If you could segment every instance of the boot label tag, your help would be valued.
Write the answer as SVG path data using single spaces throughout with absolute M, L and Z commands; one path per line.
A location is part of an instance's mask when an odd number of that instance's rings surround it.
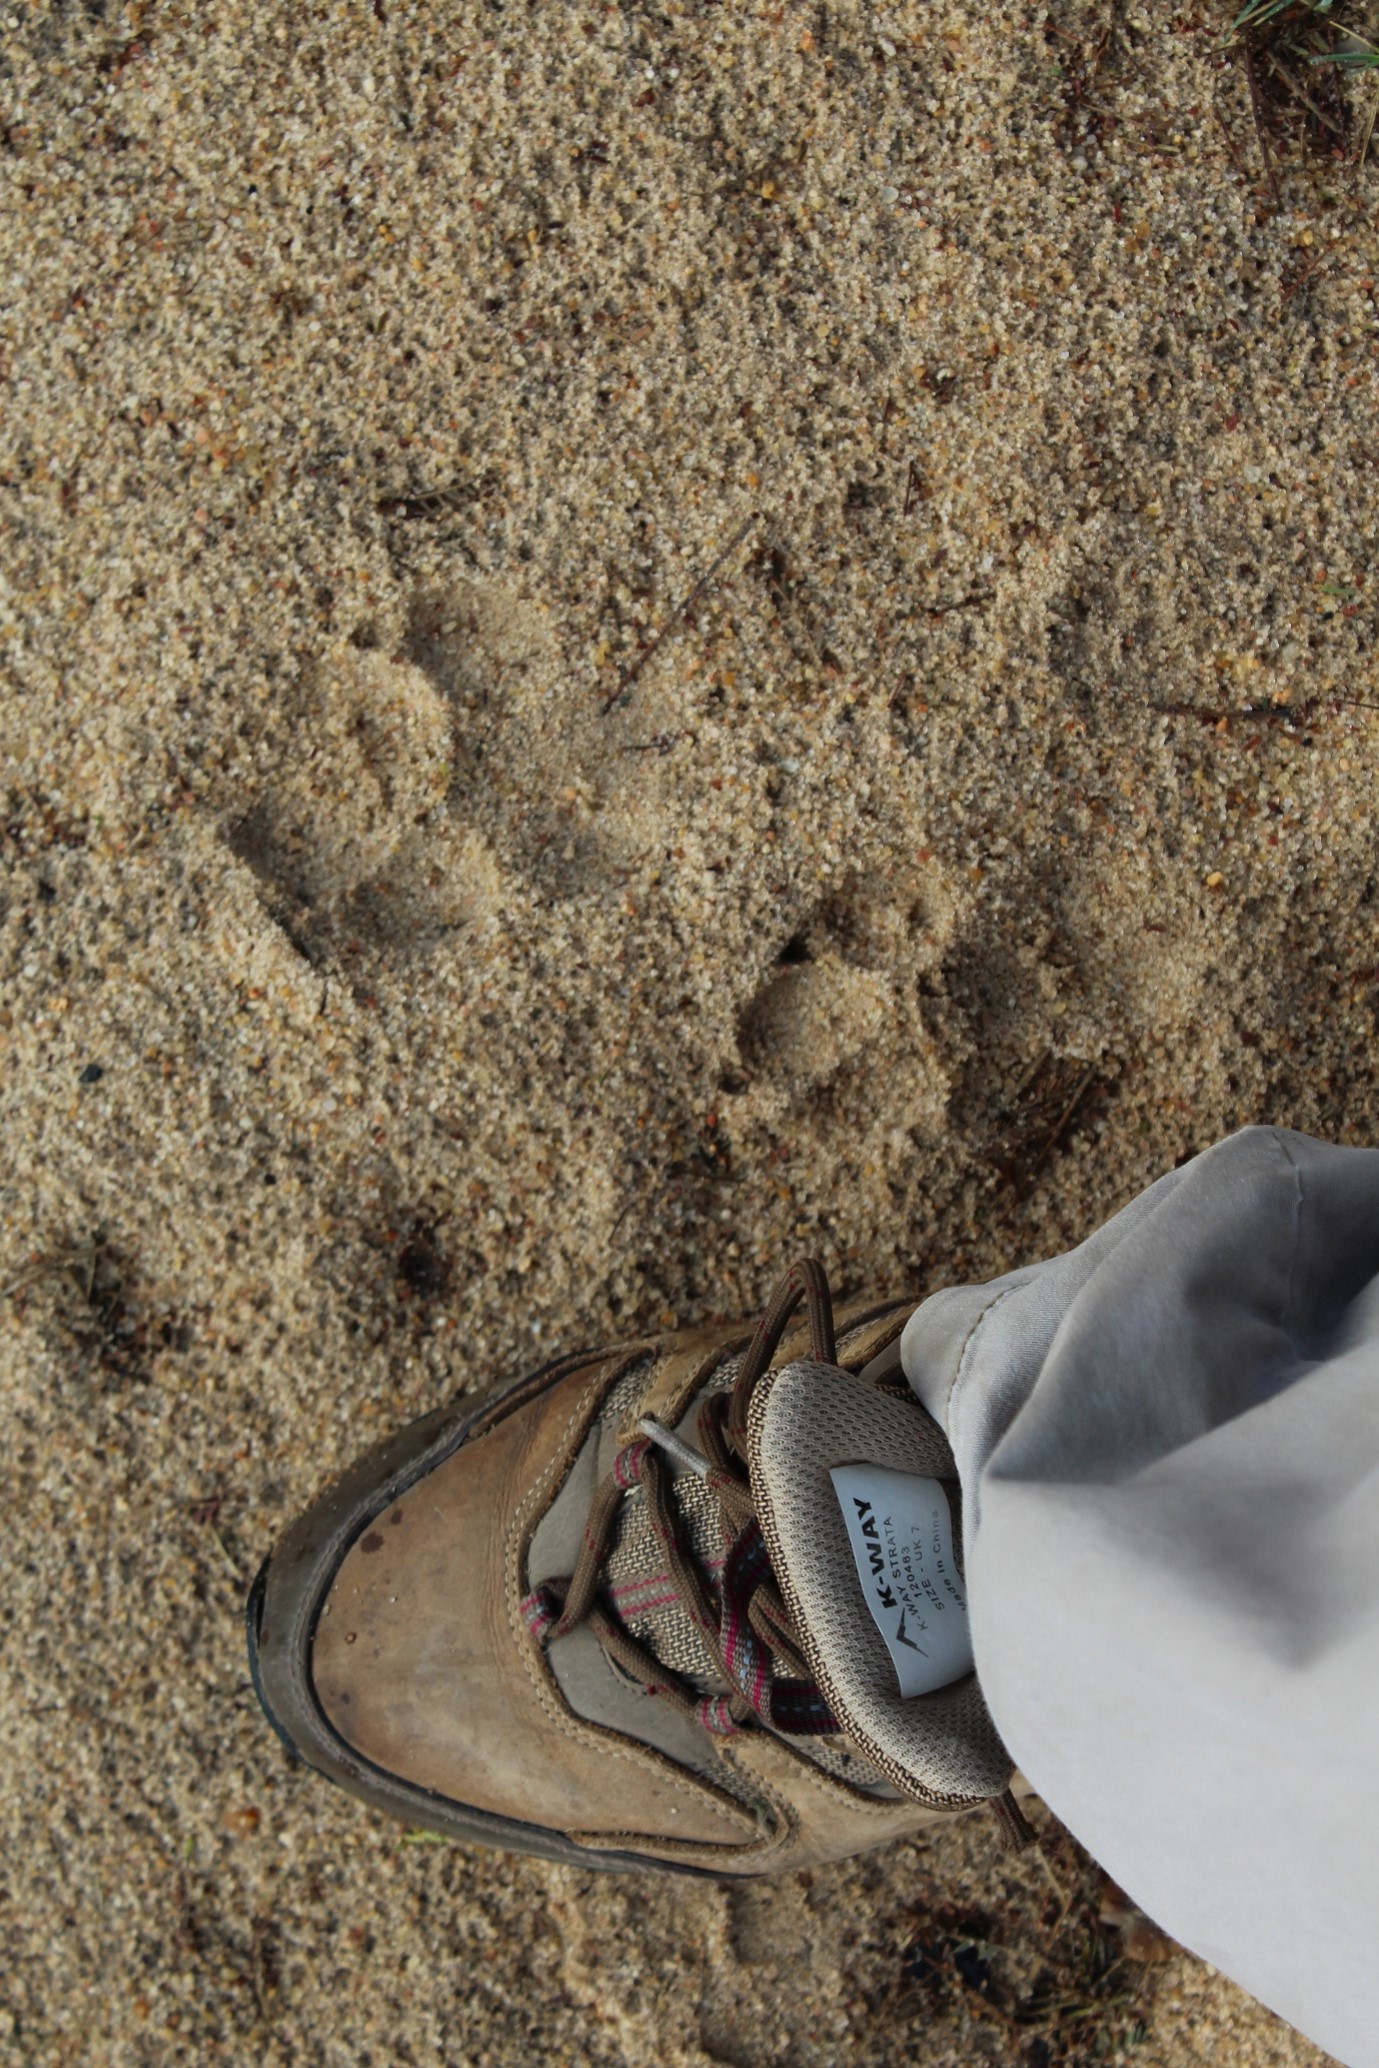
M 831 1476 L 847 1528 L 864 1597 L 893 1662 L 904 1698 L 930 1693 L 968 1674 L 973 1666 L 965 1589 L 954 1559 L 952 1513 L 943 1486 L 936 1480 L 870 1464 L 832 1467 Z

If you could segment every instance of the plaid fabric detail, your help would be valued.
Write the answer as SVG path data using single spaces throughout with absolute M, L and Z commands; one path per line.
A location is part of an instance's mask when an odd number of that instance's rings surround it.
M 748 1619 L 748 1605 L 757 1587 L 770 1576 L 769 1559 L 759 1526 L 754 1520 L 742 1531 L 730 1548 L 723 1569 L 721 1637 L 724 1661 L 733 1680 L 757 1715 L 763 1715 L 771 1675 L 771 1661 Z
M 547 1633 L 559 1618 L 559 1607 L 548 1588 L 544 1585 L 538 1587 L 521 1600 L 520 1611 L 531 1635 L 539 1642 L 543 1641 Z
M 640 1485 L 622 1503 L 613 1551 L 606 1566 L 606 1588 L 612 1606 L 637 1637 L 672 1671 L 704 1692 L 720 1692 L 723 1680 L 714 1649 L 696 1628 L 669 1577 L 665 1552 L 652 1527 Z M 723 1557 L 718 1505 L 702 1480 L 687 1472 L 673 1478 L 670 1497 L 680 1523 L 681 1541 L 700 1568 L 711 1593 L 717 1596 Z
M 615 1456 L 611 1470 L 615 1483 L 624 1493 L 640 1482 L 642 1464 L 650 1445 L 649 1438 L 639 1437 L 623 1447 Z
M 741 1727 L 731 1715 L 729 1698 L 721 1696 L 703 1698 L 696 1706 L 696 1717 L 703 1727 L 715 1735 L 725 1737 L 737 1734 Z
M 769 1721 L 778 1729 L 792 1735 L 824 1735 L 837 1733 L 840 1727 L 819 1690 L 812 1682 L 776 1678 L 770 1690 Z
M 713 1736 L 725 1738 L 753 1726 L 750 1720 L 734 1726 L 717 1647 L 695 1626 L 668 1572 L 665 1552 L 648 1515 L 639 1462 L 627 1454 L 649 1439 L 638 1437 L 619 1454 L 620 1482 L 624 1490 L 604 1571 L 603 1605 L 695 1702 L 697 1719 Z M 880 1775 L 849 1749 L 849 1740 L 835 1725 L 816 1689 L 785 1679 L 788 1668 L 783 1658 L 768 1658 L 769 1710 L 763 1720 L 815 1766 L 855 1787 L 891 1794 Z M 678 1520 L 680 1541 L 701 1570 L 713 1600 L 722 1604 L 724 1565 L 720 1507 L 707 1480 L 682 1471 L 672 1478 L 670 1495 Z M 612 1429 L 625 1427 L 641 1406 L 652 1358 L 650 1354 L 624 1373 L 603 1400 L 593 1441 L 603 1443 L 602 1460 L 613 1450 Z M 536 1641 L 545 1646 L 563 1614 L 562 1582 L 552 1596 L 544 1585 L 536 1586 L 521 1603 L 522 1614 Z M 710 1376 L 697 1398 L 729 1391 L 739 1375 L 739 1359 L 726 1360 Z M 734 1767 L 725 1759 L 717 1784 L 748 1801 Z M 747 1622 L 748 1591 L 738 1611 L 758 1653 L 762 1647 Z
M 727 1739 L 746 1727 L 732 1716 L 732 1696 L 724 1692 L 712 1630 L 699 1630 L 667 1567 L 666 1542 L 648 1509 L 642 1489 L 642 1468 L 652 1440 L 639 1434 L 617 1451 L 608 1470 L 624 1496 L 604 1574 L 604 1603 L 628 1634 L 651 1652 L 658 1665 L 688 1684 L 697 1721 L 714 1736 Z M 778 1677 L 781 1665 L 751 1627 L 748 1611 L 757 1586 L 774 1578 L 759 1527 L 753 1523 L 722 1555 L 719 1505 L 707 1480 L 684 1472 L 675 1477 L 670 1495 L 680 1524 L 675 1536 L 698 1566 L 721 1607 L 723 1637 L 733 1685 L 739 1688 L 763 1723 L 792 1738 L 820 1741 L 819 1759 L 827 1758 L 821 1739 L 839 1728 L 814 1685 Z M 543 1583 L 528 1593 L 519 1606 L 529 1632 L 543 1646 L 561 1623 L 565 1604 L 554 1587 Z M 644 1363 L 625 1375 L 604 1404 L 599 1420 L 606 1428 L 636 1405 L 647 1374 Z M 737 1374 L 737 1359 L 715 1371 L 704 1392 L 728 1391 Z M 652 1696 L 680 1692 L 653 1677 L 642 1682 Z
M 764 1581 L 774 1578 L 759 1524 L 753 1519 L 732 1544 L 723 1568 L 721 1636 L 724 1660 L 733 1679 L 757 1715 L 776 1728 L 797 1735 L 836 1733 L 838 1726 L 817 1688 L 812 1683 L 776 1678 L 770 1654 L 751 1625 L 748 1613 L 752 1595 Z
M 669 1573 L 663 1569 L 611 1585 L 606 1591 L 621 1618 L 628 1620 L 662 1610 L 681 1607 L 680 1598 Z M 720 1558 L 701 1558 L 699 1562 L 715 1584 L 719 1581 L 724 1561 Z

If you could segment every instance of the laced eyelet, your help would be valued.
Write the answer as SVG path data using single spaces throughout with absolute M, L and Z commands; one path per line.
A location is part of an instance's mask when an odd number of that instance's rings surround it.
M 697 1418 L 702 1453 L 651 1414 L 640 1419 L 637 1435 L 621 1447 L 592 1501 L 575 1571 L 569 1581 L 549 1582 L 529 1595 L 522 1606 L 531 1634 L 542 1647 L 587 1624 L 613 1663 L 648 1693 L 667 1699 L 717 1737 L 760 1724 L 791 1734 L 837 1732 L 838 1726 L 807 1670 L 762 1539 L 746 1467 L 746 1420 L 752 1394 L 780 1344 L 790 1317 L 803 1299 L 808 1304 L 812 1353 L 819 1362 L 836 1364 L 835 1334 L 827 1279 L 816 1260 L 796 1264 L 780 1282 L 743 1358 L 732 1390 L 706 1395 Z M 666 1561 L 666 1579 L 732 1692 L 710 1697 L 667 1667 L 622 1622 L 605 1587 L 604 1569 L 623 1501 L 640 1489 Z M 726 1554 L 717 1593 L 683 1537 L 667 1461 L 700 1478 L 716 1501 Z

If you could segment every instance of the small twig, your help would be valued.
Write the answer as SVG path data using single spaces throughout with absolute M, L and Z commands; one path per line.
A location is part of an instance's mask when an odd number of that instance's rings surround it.
M 223 1538 L 212 1522 L 208 1522 L 205 1527 L 221 1553 L 228 1568 L 238 1585 L 242 1587 L 245 1583 L 244 1576 L 229 1550 Z
M 1261 723 L 1294 721 L 1305 723 L 1319 711 L 1336 706 L 1379 712 L 1379 703 L 1348 697 L 1331 697 L 1324 705 L 1320 698 L 1312 698 L 1299 705 L 1275 704 L 1265 707 L 1247 706 L 1237 709 L 1204 707 L 1188 702 L 1154 703 L 1149 708 L 1162 715 L 1193 717 L 1204 723 L 1217 726 L 1237 722 Z
M 80 1246 L 40 1255 L 0 1289 L 0 1297 L 10 1297 L 47 1277 L 65 1274 L 71 1277 L 89 1304 L 93 1296 L 95 1274 L 101 1246 L 98 1240 Z
M 1060 1907 L 1054 1923 L 1045 1936 L 1044 1943 L 1047 1947 L 1059 1936 L 1078 1894 L 1076 1886 L 1066 1892 L 1054 1872 L 1052 1865 L 1044 1852 L 1042 1845 L 1036 1839 L 1035 1854 L 1059 1901 Z
M 671 752 L 678 740 L 692 736 L 687 732 L 663 732 L 646 741 L 628 743 L 621 751 L 625 754 L 635 754 L 654 753 L 662 758 Z
M 1029 1065 L 1011 1094 L 1010 1101 L 1012 1106 L 1020 1099 L 1038 1077 L 1051 1057 L 1051 1050 L 1045 1047 Z
M 384 497 L 376 501 L 375 508 L 379 515 L 394 521 L 418 521 L 455 512 L 463 506 L 467 491 L 462 488 L 423 490 L 417 494 Z
M 1250 95 L 1252 112 L 1276 211 L 1282 208 L 1282 197 L 1264 117 L 1263 105 L 1252 51 L 1247 43 L 1244 47 L 1244 60 Z
M 1364 167 L 1370 144 L 1379 114 L 1379 93 L 1376 94 L 1369 116 L 1357 161 L 1354 185 L 1358 185 L 1359 179 Z
M 1193 717 L 1204 723 L 1222 724 L 1238 720 L 1296 715 L 1288 706 L 1274 710 L 1256 710 L 1250 706 L 1235 710 L 1200 706 L 1186 701 L 1174 702 L 1153 704 L 1150 708 L 1159 715 Z
M 971 1982 L 958 1971 L 964 1992 L 963 2001 L 971 2008 L 979 2011 L 1004 2027 L 1008 2032 L 1017 2033 L 1023 2032 L 1026 2023 L 983 1994 L 978 1986 Z
M 646 861 L 652 852 L 650 847 L 638 854 L 629 864 L 612 868 L 609 873 L 619 882 L 625 883 L 633 877 L 642 863 Z
M 1038 1173 L 1065 1131 L 1095 1077 L 1097 1065 L 1093 1064 L 1087 1069 L 1036 1160 L 1031 1177 Z
M 910 459 L 902 515 L 908 517 L 918 502 L 922 492 L 922 478 L 917 462 Z
M 1213 95 L 1212 111 L 1223 134 L 1232 163 L 1243 181 L 1249 185 L 1249 175 L 1240 157 L 1236 146 L 1215 95 Z
M 1311 281 L 1326 265 L 1335 254 L 1324 250 L 1284 288 L 1280 298 L 1280 308 L 1285 307 L 1289 300 Z
M 201 1952 L 201 1939 L 188 1888 L 186 1873 L 180 1866 L 175 1875 L 176 1905 L 179 1939 L 189 1953 L 195 1955 Z
M 984 591 L 973 591 L 962 597 L 946 603 L 934 604 L 923 606 L 930 617 L 940 616 L 988 601 L 994 594 L 994 590 L 989 589 Z
M 670 614 L 662 628 L 624 671 L 617 685 L 602 707 L 602 715 L 607 716 L 630 690 L 646 665 L 673 629 L 688 613 L 710 585 L 720 567 L 760 518 L 761 511 L 753 511 L 716 557 L 708 570 Z
M 1343 138 L 1344 134 L 1339 125 L 1326 115 L 1306 93 L 1292 73 L 1274 52 L 1270 52 L 1270 64 L 1273 71 L 1285 81 L 1293 95 L 1307 107 L 1321 123 L 1339 137 Z

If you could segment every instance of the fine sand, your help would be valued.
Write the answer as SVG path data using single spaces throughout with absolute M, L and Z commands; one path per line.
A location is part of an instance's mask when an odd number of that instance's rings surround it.
M 1132 1940 L 1046 1817 L 1050 1872 L 1002 1857 L 983 1824 L 753 1893 L 618 1882 L 412 1839 L 286 1763 L 250 1694 L 239 1627 L 243 1586 L 284 1521 L 377 1432 L 577 1340 L 754 1308 L 793 1255 L 816 1251 L 841 1293 L 985 1276 L 1076 1240 L 1164 1169 L 1241 1123 L 1266 1117 L 1343 1141 L 1379 1140 L 1379 906 L 1374 829 L 1377 167 L 1285 159 L 1271 198 L 1240 67 L 1218 56 L 1230 6 L 1010 8 L 921 0 L 862 6 L 274 0 L 13 0 L 0 19 L 0 521 L 0 954 L 0 1303 L 6 1518 L 1 2043 L 5 2063 L 666 2064 L 1317 2064 L 1316 2051 L 1185 1955 L 1096 1974 Z

